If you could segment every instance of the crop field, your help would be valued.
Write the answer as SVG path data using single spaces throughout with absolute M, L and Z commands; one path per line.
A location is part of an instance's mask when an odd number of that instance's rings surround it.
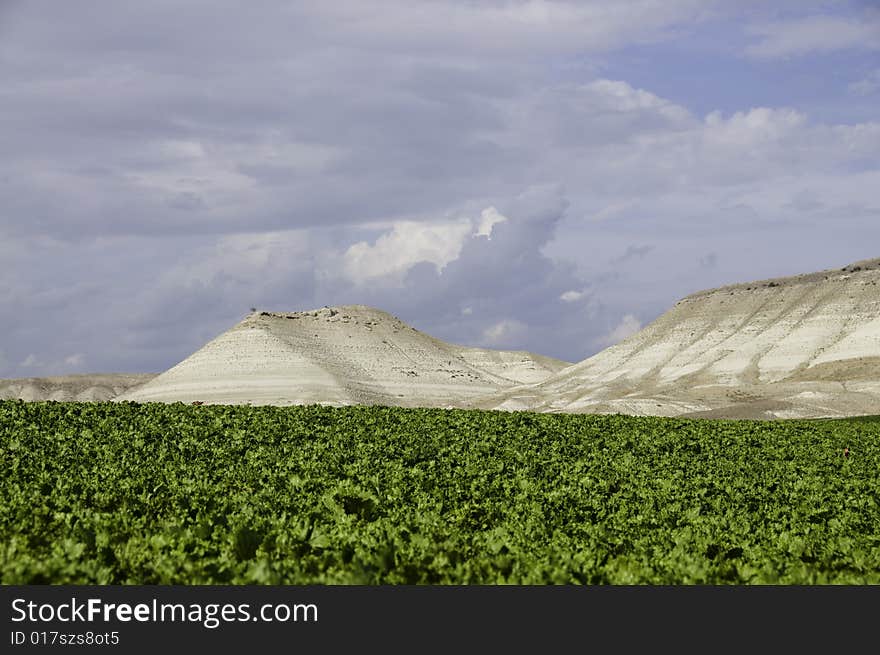
M 372 407 L 270 407 L 1 401 L 0 414 L 0 584 L 844 584 L 880 583 L 880 420 L 756 422 Z

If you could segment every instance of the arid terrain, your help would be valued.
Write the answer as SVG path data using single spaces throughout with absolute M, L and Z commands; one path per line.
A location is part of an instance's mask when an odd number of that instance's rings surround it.
M 537 384 L 513 389 L 480 401 L 480 407 L 545 411 L 672 415 L 735 418 L 788 418 L 880 414 L 880 259 L 859 262 L 838 270 L 739 284 L 700 292 L 680 300 L 673 308 L 633 336 Z
M 28 401 L 50 400 L 63 401 L 106 401 L 126 391 L 144 384 L 154 378 L 157 374 L 84 374 L 63 376 L 8 379 L 0 379 L 0 399 L 20 399 Z
M 316 403 L 337 405 L 362 404 L 439 407 L 460 407 L 481 396 L 520 384 L 538 382 L 570 364 L 525 352 L 496 351 L 450 345 L 412 328 L 390 314 L 360 304 L 289 313 L 256 312 L 200 349 L 187 359 L 146 384 L 118 396 L 117 400 L 271 404 L 282 405 Z
M 255 312 L 163 374 L 75 376 L 0 380 L 0 397 L 33 400 L 115 400 L 289 405 L 311 403 L 483 408 L 490 409 L 735 418 L 790 418 L 880 414 L 880 258 L 829 271 L 727 286 L 691 294 L 637 334 L 575 365 L 522 351 L 500 351 L 451 345 L 417 330 L 383 311 L 358 304 L 289 313 Z

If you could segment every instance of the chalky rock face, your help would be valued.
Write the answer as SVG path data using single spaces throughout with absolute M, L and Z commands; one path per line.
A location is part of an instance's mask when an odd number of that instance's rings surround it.
M 109 400 L 121 393 L 133 389 L 146 383 L 155 377 L 155 374 L 88 374 L 33 378 L 0 379 L 0 399 L 19 399 L 27 401 L 66 401 L 97 402 Z
M 291 313 L 255 312 L 186 359 L 134 392 L 119 395 L 115 400 L 239 404 L 244 403 L 282 405 L 315 403 L 335 405 L 374 404 L 416 407 L 456 407 L 503 388 L 538 381 L 570 364 L 523 352 L 488 351 L 449 344 L 418 331 L 383 311 L 358 304 Z
M 534 410 L 538 411 L 675 415 L 733 418 L 799 418 L 880 413 L 880 258 L 861 262 L 836 270 L 729 286 L 692 294 L 633 336 L 537 384 L 506 390 L 476 404 L 485 408 Z

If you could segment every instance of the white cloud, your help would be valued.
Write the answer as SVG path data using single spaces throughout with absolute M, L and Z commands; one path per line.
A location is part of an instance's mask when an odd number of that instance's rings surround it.
M 459 256 L 465 238 L 472 233 L 473 227 L 470 220 L 462 219 L 454 222 L 428 224 L 409 221 L 397 222 L 390 231 L 378 237 L 374 243 L 358 242 L 349 247 L 344 255 L 344 274 L 354 283 L 361 284 L 376 278 L 395 276 L 399 277 L 415 264 L 422 262 L 433 263 L 439 270 Z
M 698 21 L 707 15 L 713 2 L 702 0 L 633 0 L 609 3 L 603 0 L 528 0 L 469 2 L 442 2 L 426 0 L 359 0 L 355 2 L 318 3 L 310 12 L 313 17 L 332 27 L 333 37 L 374 49 L 391 49 L 405 47 L 409 52 L 440 47 L 451 48 L 458 52 L 508 55 L 526 52 L 564 51 L 595 52 L 618 48 L 632 42 L 654 41 L 665 37 L 667 29 L 686 21 Z
M 810 53 L 824 53 L 840 50 L 856 49 L 875 50 L 880 49 L 880 15 L 866 14 L 861 20 L 850 18 L 817 15 L 789 21 L 753 26 L 748 31 L 761 39 L 756 43 L 747 47 L 746 54 L 756 58 L 777 58 L 804 55 Z
M 804 92 L 819 76 L 849 74 L 854 94 L 871 92 L 877 79 L 871 47 L 877 16 L 791 20 L 755 29 L 753 56 L 772 57 L 853 47 L 845 63 L 834 59 L 796 62 L 772 94 L 754 75 L 752 62 L 730 60 L 726 49 L 740 38 L 743 21 L 807 12 L 794 0 L 765 9 L 703 0 L 484 0 L 341 0 L 327 3 L 266 3 L 259 12 L 217 10 L 205 31 L 203 10 L 166 3 L 108 4 L 95 23 L 79 22 L 73 3 L 60 3 L 48 21 L 36 4 L 18 3 L 22 20 L 3 33 L 6 75 L 0 94 L 8 125 L 0 158 L 0 258 L 21 274 L 0 281 L 0 310 L 10 373 L 31 352 L 59 367 L 70 353 L 84 353 L 89 367 L 169 364 L 203 342 L 199 333 L 224 329 L 250 306 L 286 308 L 365 301 L 441 328 L 446 339 L 473 343 L 516 333 L 504 321 L 527 323 L 526 344 L 573 359 L 630 312 L 646 319 L 683 289 L 749 278 L 762 260 L 807 271 L 869 248 L 879 240 L 880 126 L 866 101 L 843 106 L 838 79 Z M 530 185 L 558 185 L 569 207 L 552 195 L 512 207 L 515 195 Z M 613 261 L 632 244 L 657 244 L 657 256 Z M 720 80 L 699 84 L 718 64 L 737 81 L 735 94 Z M 126 248 L 94 247 L 93 235 L 126 235 Z M 57 319 L 71 323 L 64 344 L 47 337 Z M 698 32 L 707 7 L 730 18 Z M 644 81 L 593 78 L 599 70 L 622 71 Z M 698 259 L 714 251 L 723 265 L 701 269 Z M 629 49 L 620 60 L 607 52 L 652 41 L 652 49 Z M 37 234 L 64 243 L 49 249 L 32 244 Z M 93 329 L 96 311 L 107 317 L 104 333 Z M 688 75 L 667 66 L 688 60 Z M 655 44 L 675 35 L 673 50 Z
M 493 226 L 508 219 L 505 216 L 501 215 L 495 207 L 492 206 L 482 210 L 480 222 L 477 230 L 474 234 L 474 236 L 486 236 L 491 239 L 491 235 Z
M 161 140 L 151 146 L 166 159 L 177 160 L 186 160 L 201 159 L 206 156 L 205 149 L 200 141 L 176 139 L 169 140 Z
M 20 369 L 28 369 L 30 374 L 57 373 L 66 372 L 72 369 L 82 368 L 87 358 L 84 353 L 75 353 L 58 358 L 60 359 L 45 360 L 34 353 L 30 353 L 18 365 Z
M 642 324 L 633 314 L 625 314 L 617 326 L 599 340 L 602 345 L 609 346 L 618 343 L 635 334 L 642 329 Z
M 393 223 L 391 229 L 381 235 L 372 243 L 362 241 L 349 246 L 343 256 L 343 270 L 346 277 L 357 285 L 380 278 L 386 278 L 385 283 L 393 286 L 401 284 L 403 276 L 413 265 L 426 262 L 433 264 L 440 273 L 451 262 L 457 259 L 469 237 L 486 236 L 490 241 L 495 226 L 508 221 L 507 217 L 500 213 L 496 207 L 490 206 L 482 210 L 478 221 L 462 218 L 456 221 L 432 222 L 401 221 Z
M 416 327 L 442 339 L 468 345 L 531 350 L 558 357 L 570 349 L 581 353 L 587 341 L 581 331 L 589 325 L 593 307 L 585 303 L 561 304 L 557 298 L 566 290 L 584 288 L 585 280 L 575 275 L 570 264 L 551 260 L 542 252 L 566 214 L 567 202 L 557 185 L 537 185 L 513 197 L 496 198 L 496 212 L 507 219 L 494 224 L 491 239 L 473 235 L 465 238 L 460 253 L 440 272 L 433 264 L 413 266 L 395 288 L 393 278 L 386 277 L 352 289 L 350 282 L 343 293 L 348 302 L 357 302 L 384 308 L 403 318 L 417 316 Z
M 189 140 L 160 140 L 154 143 L 145 143 L 137 154 L 143 164 L 132 168 L 121 176 L 132 186 L 150 192 L 156 192 L 172 197 L 182 193 L 209 195 L 217 202 L 229 202 L 254 188 L 254 181 L 236 169 L 236 163 L 219 147 L 211 147 L 201 142 Z
M 572 303 L 577 301 L 585 297 L 587 293 L 584 291 L 570 290 L 563 293 L 559 296 L 560 300 L 567 303 Z
M 527 331 L 527 327 L 523 322 L 513 319 L 503 319 L 486 328 L 483 332 L 483 343 L 487 346 L 500 346 L 511 343 L 519 339 L 522 339 Z
M 252 284 L 258 281 L 265 284 L 267 279 L 290 275 L 292 271 L 301 270 L 304 263 L 311 265 L 311 242 L 305 230 L 289 230 L 227 235 L 216 238 L 213 244 L 205 246 L 192 252 L 189 258 L 164 271 L 161 277 L 162 283 L 186 286 L 194 284 L 208 285 L 221 277 L 234 281 Z
M 597 157 L 596 149 L 611 144 L 624 144 L 646 134 L 674 132 L 692 127 L 696 119 L 684 107 L 620 80 L 598 79 L 591 82 L 578 84 L 568 83 L 549 85 L 527 95 L 511 99 L 498 107 L 505 118 L 507 130 L 502 133 L 494 134 L 492 138 L 513 147 L 543 148 L 539 161 L 548 159 L 550 152 L 569 159 L 580 149 L 590 149 L 593 158 Z
M 793 184 L 798 176 L 815 174 L 826 180 L 852 176 L 854 167 L 871 165 L 880 146 L 880 123 L 830 125 L 811 122 L 804 113 L 788 108 L 757 107 L 727 116 L 718 111 L 711 112 L 702 121 L 695 118 L 674 128 L 646 131 L 593 148 L 586 147 L 572 152 L 547 154 L 544 168 L 558 171 L 561 179 L 586 179 L 592 192 L 581 210 L 596 222 L 611 219 L 617 222 L 645 213 L 662 220 L 661 204 L 673 193 L 681 193 L 692 204 L 707 203 L 713 209 L 722 197 L 731 205 L 729 194 L 738 192 L 746 184 L 753 184 L 765 190 Z
M 599 79 L 584 86 L 584 90 L 593 94 L 598 106 L 605 111 L 611 111 L 619 115 L 624 115 L 639 112 L 646 112 L 655 113 L 673 124 L 688 120 L 689 112 L 683 107 L 643 89 L 634 88 L 626 82 L 621 80 Z
M 876 69 L 858 81 L 848 85 L 848 91 L 854 95 L 865 96 L 875 94 L 880 88 L 880 69 Z
M 624 199 L 616 202 L 610 202 L 588 217 L 593 221 L 603 221 L 611 219 L 637 207 L 637 203 L 631 200 Z
M 709 147 L 729 147 L 741 149 L 780 140 L 805 126 L 807 122 L 806 115 L 789 108 L 776 109 L 765 107 L 757 107 L 749 110 L 736 112 L 726 120 L 720 111 L 711 112 L 705 119 L 704 140 Z

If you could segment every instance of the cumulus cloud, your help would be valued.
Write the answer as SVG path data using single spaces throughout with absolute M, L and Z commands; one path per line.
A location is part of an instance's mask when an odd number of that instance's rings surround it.
M 586 291 L 580 290 L 569 290 L 562 293 L 559 297 L 560 300 L 567 303 L 578 302 L 576 301 L 583 299 L 587 295 Z
M 875 69 L 861 79 L 848 85 L 848 91 L 854 95 L 863 96 L 868 96 L 877 93 L 880 88 L 880 69 Z
M 697 287 L 813 270 L 872 256 L 879 241 L 880 123 L 873 107 L 855 96 L 873 92 L 874 76 L 805 95 L 802 80 L 833 79 L 840 64 L 822 56 L 845 49 L 851 71 L 872 71 L 874 14 L 838 7 L 834 16 L 816 17 L 817 4 L 788 3 L 784 22 L 778 9 L 689 0 L 479 2 L 387 0 L 324 3 L 266 2 L 257 13 L 229 0 L 192 4 L 96 2 L 86 21 L 80 7 L 37 0 L 5 9 L 0 50 L 4 71 L 0 102 L 0 258 L 17 276 L 0 278 L 0 316 L 7 358 L 0 375 L 37 371 L 21 365 L 30 353 L 60 372 L 73 352 L 95 370 L 163 370 L 241 318 L 251 306 L 294 310 L 352 301 L 379 306 L 450 342 L 480 344 L 507 320 L 526 328 L 508 331 L 504 347 L 522 347 L 571 360 L 589 355 L 623 316 L 652 317 Z M 755 77 L 765 58 L 816 53 L 802 64 L 792 58 L 771 91 Z M 731 59 L 725 45 L 741 38 L 746 21 L 754 22 L 752 61 Z M 737 93 L 692 81 L 728 66 Z M 685 54 L 693 79 L 668 65 Z M 52 340 L 54 325 L 64 322 L 65 343 Z M 706 267 L 711 252 L 726 266 Z
M 490 239 L 491 239 L 492 230 L 494 225 L 507 220 L 507 218 L 499 213 L 497 209 L 493 206 L 482 210 L 480 216 L 479 226 L 473 236 L 485 236 Z
M 434 263 L 425 260 L 409 263 L 400 285 L 382 277 L 369 286 L 351 288 L 342 277 L 333 285 L 324 287 L 321 293 L 345 302 L 357 302 L 383 307 L 431 334 L 458 343 L 528 349 L 562 357 L 571 357 L 566 351 L 584 352 L 585 344 L 572 325 L 576 316 L 582 322 L 588 309 L 582 305 L 560 307 L 558 297 L 568 289 L 584 287 L 585 281 L 575 274 L 570 264 L 552 261 L 541 250 L 552 239 L 568 205 L 562 190 L 553 184 L 531 188 L 511 198 L 504 198 L 472 215 L 470 232 L 462 241 L 459 253 L 440 271 Z M 486 217 L 505 217 L 492 225 L 491 238 L 478 233 L 481 221 Z
M 472 233 L 473 227 L 470 220 L 463 219 L 450 223 L 438 223 L 430 224 L 407 221 L 395 223 L 391 231 L 380 235 L 373 244 L 363 241 L 351 245 L 344 254 L 344 270 L 347 277 L 356 284 L 363 284 L 380 277 L 396 276 L 396 282 L 400 284 L 402 275 L 413 265 L 420 262 L 433 263 L 439 272 L 451 261 L 458 257 L 465 238 Z
M 752 26 L 748 32 L 759 38 L 758 42 L 747 47 L 746 52 L 749 56 L 759 58 L 775 58 L 853 49 L 880 50 L 880 14 L 872 12 L 858 19 L 846 17 L 819 15 L 810 16 L 787 21 Z
M 726 116 L 720 112 L 711 112 L 702 121 L 695 117 L 677 129 L 648 131 L 615 141 L 601 148 L 596 156 L 574 159 L 577 174 L 601 191 L 587 200 L 586 209 L 594 216 L 618 222 L 642 215 L 652 216 L 669 215 L 664 203 L 671 201 L 692 206 L 688 213 L 696 213 L 693 208 L 703 205 L 705 214 L 712 215 L 720 203 L 749 202 L 755 189 L 793 192 L 792 186 L 800 186 L 797 177 L 816 175 L 822 177 L 822 186 L 850 179 L 853 167 L 876 168 L 876 148 L 880 147 L 880 122 L 833 125 L 811 123 L 806 115 L 793 109 L 758 107 Z

